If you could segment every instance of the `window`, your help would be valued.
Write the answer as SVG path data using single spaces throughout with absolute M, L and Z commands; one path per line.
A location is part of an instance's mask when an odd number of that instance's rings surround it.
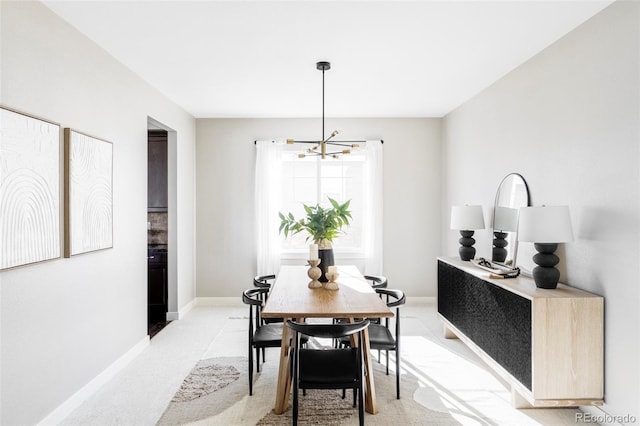
M 257 274 L 276 274 L 283 259 L 305 259 L 308 252 L 307 234 L 303 232 L 286 239 L 278 233 L 280 222 L 278 212 L 291 213 L 298 219 L 305 216 L 303 204 L 329 206 L 328 196 L 342 203 L 351 199 L 350 209 L 352 214 L 351 225 L 345 229 L 346 233 L 335 239 L 333 243 L 336 258 L 360 259 L 361 272 L 371 274 L 382 274 L 382 150 L 381 141 L 368 141 L 364 146 L 348 155 L 343 155 L 338 159 L 329 158 L 322 160 L 318 156 L 299 158 L 300 145 L 288 145 L 282 141 L 257 141 L 255 188 L 257 261 Z
M 313 205 L 319 204 L 325 207 L 330 207 L 329 197 L 334 199 L 341 203 L 351 200 L 350 209 L 352 216 L 351 226 L 344 228 L 345 232 L 332 242 L 335 252 L 347 252 L 356 257 L 364 257 L 363 224 L 363 203 L 365 194 L 364 179 L 366 157 L 364 152 L 358 151 L 348 155 L 344 155 L 337 159 L 328 159 L 322 160 L 319 156 L 298 158 L 300 147 L 288 145 L 282 155 L 282 213 L 291 212 L 298 220 L 306 215 L 302 204 Z M 310 241 L 306 241 L 308 233 L 302 232 L 294 236 L 285 239 L 283 235 L 280 236 L 281 252 L 284 257 L 299 257 L 294 254 L 307 254 Z

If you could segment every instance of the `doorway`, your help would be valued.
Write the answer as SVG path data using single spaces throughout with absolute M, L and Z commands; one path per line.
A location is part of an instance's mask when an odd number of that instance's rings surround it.
M 175 162 L 176 132 L 152 118 L 148 118 L 147 146 L 148 150 L 147 165 L 147 304 L 147 326 L 148 334 L 152 338 L 176 317 L 177 305 L 177 283 L 175 241 L 175 211 L 176 189 Z
M 147 143 L 148 147 L 147 168 L 147 233 L 148 257 L 147 302 L 147 318 L 148 334 L 152 337 L 168 324 L 167 318 L 168 306 L 168 277 L 167 270 L 168 240 L 168 142 L 167 131 L 162 129 L 149 129 Z

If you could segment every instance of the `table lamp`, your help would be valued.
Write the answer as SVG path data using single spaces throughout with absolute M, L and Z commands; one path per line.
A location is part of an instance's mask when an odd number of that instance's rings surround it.
M 517 231 L 518 217 L 518 210 L 514 208 L 498 206 L 494 210 L 494 218 L 493 225 L 494 235 L 492 255 L 492 260 L 496 262 L 502 262 L 506 261 L 507 251 L 505 248 L 508 244 L 506 237 L 508 232 Z
M 532 257 L 537 266 L 533 270 L 533 277 L 537 287 L 547 289 L 556 289 L 561 272 L 555 267 L 560 260 L 554 253 L 559 243 L 569 242 L 573 241 L 573 235 L 568 206 L 542 206 L 540 207 L 524 207 L 520 209 L 519 220 L 518 241 L 533 242 L 538 253 Z
M 452 206 L 450 228 L 452 229 L 459 230 L 462 237 L 458 240 L 460 244 L 459 253 L 461 260 L 466 261 L 474 259 L 476 251 L 473 245 L 476 241 L 472 237 L 475 230 L 485 228 L 482 206 L 478 205 L 465 205 L 463 206 Z

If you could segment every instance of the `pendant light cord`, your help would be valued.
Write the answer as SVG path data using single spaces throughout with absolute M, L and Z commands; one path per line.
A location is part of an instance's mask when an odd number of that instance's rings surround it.
M 325 139 L 325 76 L 324 78 L 325 71 L 326 70 L 322 69 L 322 139 L 320 140 L 324 141 Z

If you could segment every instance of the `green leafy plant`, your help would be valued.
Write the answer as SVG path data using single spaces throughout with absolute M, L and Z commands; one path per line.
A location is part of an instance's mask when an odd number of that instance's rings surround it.
M 315 243 L 321 244 L 323 240 L 331 241 L 340 233 L 342 228 L 350 224 L 351 214 L 349 210 L 350 200 L 346 201 L 344 204 L 340 204 L 332 198 L 328 198 L 332 208 L 324 208 L 319 205 L 313 206 L 303 205 L 306 215 L 304 219 L 296 220 L 292 213 L 284 214 L 279 212 L 281 223 L 279 230 L 280 234 L 284 232 L 285 237 L 296 234 L 303 231 L 307 231 L 310 234 L 306 240 L 312 237 Z

